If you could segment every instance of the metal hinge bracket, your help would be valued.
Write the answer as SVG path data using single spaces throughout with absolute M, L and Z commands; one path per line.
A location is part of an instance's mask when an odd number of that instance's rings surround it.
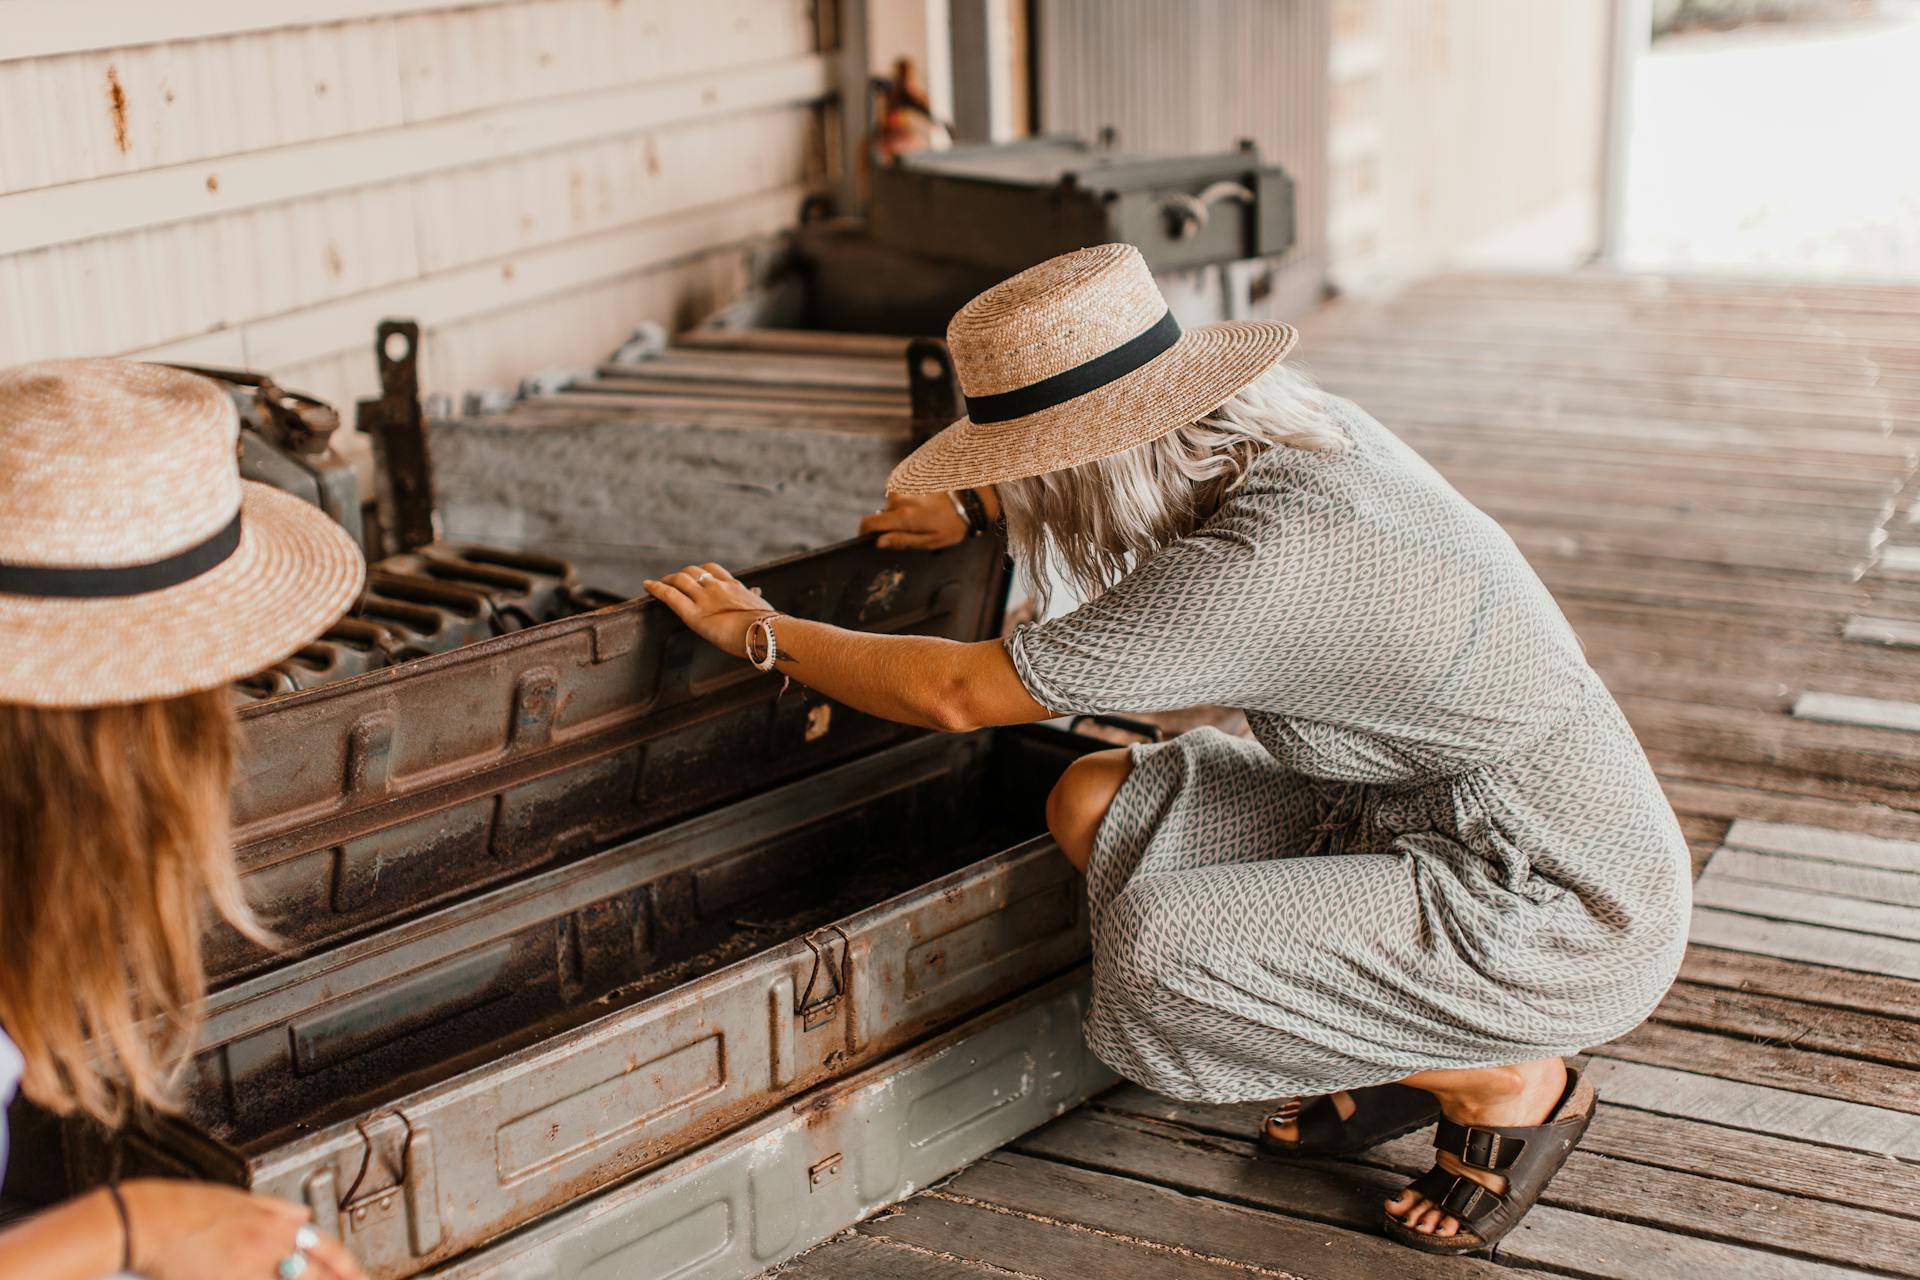
M 795 1013 L 801 1018 L 804 1029 L 811 1031 L 832 1021 L 837 1014 L 847 985 L 844 971 L 850 950 L 848 937 L 838 926 L 830 925 L 803 937 L 803 941 L 813 954 L 813 966 L 805 988 L 799 997 Z M 833 943 L 836 938 L 839 945 L 838 962 L 833 957 Z
M 437 1174 L 431 1133 L 426 1126 L 397 1111 L 375 1113 L 356 1125 L 364 1143 L 360 1171 L 339 1202 L 334 1220 L 347 1231 L 360 1232 L 391 1216 L 397 1208 L 405 1207 L 412 1251 L 418 1257 L 436 1249 L 444 1235 L 438 1199 Z M 330 1175 L 309 1177 L 307 1187 L 309 1200 L 334 1182 Z

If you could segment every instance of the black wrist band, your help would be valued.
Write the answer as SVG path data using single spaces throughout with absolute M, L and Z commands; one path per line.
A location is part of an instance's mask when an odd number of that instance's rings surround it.
M 958 498 L 966 512 L 969 535 L 973 537 L 983 536 L 992 530 L 992 523 L 987 515 L 984 503 L 973 488 L 965 488 L 958 491 Z
M 105 1189 L 116 1211 L 122 1231 L 122 1253 L 119 1271 L 130 1274 L 134 1271 L 132 1257 L 131 1226 L 130 1215 L 122 1193 L 117 1183 L 111 1181 L 105 1185 Z

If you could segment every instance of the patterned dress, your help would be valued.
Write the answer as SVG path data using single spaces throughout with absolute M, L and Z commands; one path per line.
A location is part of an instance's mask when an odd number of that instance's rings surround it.
M 1552 599 L 1507 535 L 1402 442 L 1349 402 L 1334 403 L 1351 445 L 1339 454 L 1279 448 L 1263 454 L 1214 518 L 1072 614 L 1020 628 L 1006 643 L 1022 681 L 1037 701 L 1058 712 L 1151 711 L 1219 703 L 1245 711 L 1254 741 L 1206 729 L 1132 751 L 1132 767 L 1097 835 L 1087 870 L 1094 937 L 1094 995 L 1086 1030 L 1093 1049 L 1116 1071 L 1167 1096 L 1216 1103 L 1325 1092 L 1399 1079 L 1417 1070 L 1498 1065 L 1575 1052 L 1624 1034 L 1646 1018 L 1677 973 L 1690 911 L 1689 857 L 1677 823 L 1635 737 Z

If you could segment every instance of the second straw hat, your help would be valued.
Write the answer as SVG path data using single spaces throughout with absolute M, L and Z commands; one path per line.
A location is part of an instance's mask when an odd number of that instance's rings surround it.
M 237 465 L 238 418 L 230 398 L 212 381 L 177 369 L 117 360 L 62 360 L 0 369 L 0 701 L 47 707 L 81 707 L 155 699 L 209 689 L 260 670 L 298 650 L 335 621 L 357 599 L 366 570 L 357 545 L 322 512 L 279 490 L 239 479 Z
M 947 335 L 968 413 L 918 449 L 893 471 L 887 488 L 900 493 L 950 491 L 1034 476 L 1121 453 L 1209 414 L 1284 358 L 1298 337 L 1287 324 L 1262 320 L 1220 322 L 1185 330 L 1177 323 L 1138 249 L 1128 244 L 1108 244 L 1075 251 L 1038 264 L 983 292 L 955 314 Z

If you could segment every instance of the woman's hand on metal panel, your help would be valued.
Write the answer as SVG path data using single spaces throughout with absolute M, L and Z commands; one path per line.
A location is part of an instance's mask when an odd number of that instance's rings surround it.
M 154 1280 L 365 1280 L 364 1271 L 340 1243 L 314 1229 L 306 1206 L 213 1183 L 143 1177 L 118 1186 L 124 1214 L 114 1206 L 112 1193 L 102 1188 L 28 1217 L 0 1234 L 0 1275 L 89 1280 L 123 1268 Z
M 649 594 L 668 606 L 688 627 L 717 648 L 734 655 L 744 655 L 747 629 L 755 620 L 775 612 L 757 590 L 744 586 L 728 570 L 716 563 L 688 566 L 659 580 L 647 580 L 644 585 Z
M 1053 714 L 1029 696 L 1000 640 L 962 642 L 922 635 L 875 635 L 782 615 L 777 618 L 777 668 L 784 674 L 843 704 L 886 719 L 947 732 L 1038 721 Z M 696 633 L 725 652 L 745 659 L 747 630 L 755 620 L 778 612 L 719 564 L 697 565 L 645 584 L 648 592 L 675 612 Z
M 292 1280 L 365 1280 L 363 1271 L 339 1242 L 312 1229 L 306 1206 L 215 1184 L 164 1179 L 142 1179 L 124 1184 L 133 1271 L 152 1280 L 261 1280 L 277 1276 Z
M 862 518 L 858 531 L 863 535 L 877 535 L 877 545 L 884 549 L 935 550 L 956 545 L 969 537 L 969 527 L 950 496 L 943 493 L 923 494 L 889 494 L 886 508 Z

